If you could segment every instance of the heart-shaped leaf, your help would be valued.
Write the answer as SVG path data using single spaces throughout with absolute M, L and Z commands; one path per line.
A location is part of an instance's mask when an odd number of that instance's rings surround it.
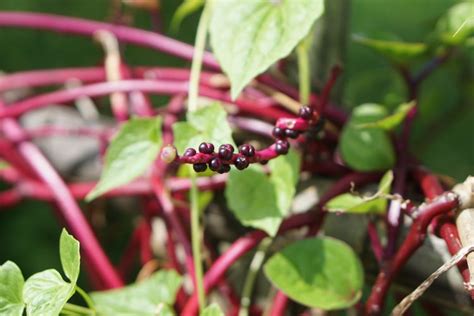
M 26 304 L 27 314 L 30 316 L 38 316 L 49 315 L 54 316 L 59 314 L 66 303 L 73 294 L 75 290 L 75 285 L 64 281 L 59 272 L 53 269 L 49 269 L 32 275 L 25 283 L 23 294 L 24 300 Z
M 147 168 L 151 165 L 156 158 L 162 145 L 161 128 L 161 116 L 154 118 L 133 118 L 123 125 L 117 135 L 112 141 L 107 150 L 104 169 L 99 182 L 93 190 L 87 195 L 86 200 L 89 201 L 112 189 L 128 183 L 144 173 Z
M 360 261 L 351 248 L 343 242 L 329 237 L 318 237 L 295 242 L 273 255 L 266 263 L 264 267 L 265 274 L 274 285 L 292 299 L 307 306 L 328 310 L 340 309 L 350 307 L 360 299 L 362 293 L 363 279 L 363 269 Z
M 240 92 L 254 77 L 263 72 L 278 60 L 288 55 L 306 35 L 317 18 L 324 12 L 324 0 L 254 0 L 250 1 L 234 0 L 226 0 L 224 1 L 214 1 L 210 25 L 211 43 L 212 48 L 221 66 L 231 81 L 231 95 L 234 100 Z
M 157 311 L 161 311 L 160 315 L 164 313 L 170 313 L 170 308 L 174 303 L 177 292 L 182 282 L 182 277 L 172 270 L 167 271 L 159 271 L 155 273 L 149 278 L 141 282 L 124 287 L 120 289 L 91 293 L 91 297 L 94 302 L 96 310 L 100 316 L 123 316 L 127 315 L 146 316 L 153 316 L 157 315 Z
M 59 272 L 53 269 L 46 270 L 32 275 L 26 282 L 23 291 L 23 295 L 27 310 L 27 314 L 33 316 L 54 315 L 58 315 L 70 297 L 74 294 L 76 284 L 80 269 L 80 247 L 78 241 L 64 229 L 63 230 L 60 239 L 60 257 L 63 269 L 66 275 L 70 279 L 70 283 L 64 281 Z
M 275 235 L 282 221 L 289 213 L 292 200 L 295 193 L 295 186 L 298 181 L 300 158 L 293 150 L 288 155 L 279 157 L 271 161 L 269 165 L 271 170 L 271 175 L 267 176 L 261 166 L 253 165 L 244 171 L 231 170 L 228 181 L 225 193 L 228 205 L 238 219 L 245 225 L 254 227 L 265 231 L 271 236 Z
M 20 316 L 23 315 L 24 306 L 23 297 L 23 293 L 24 279 L 20 269 L 16 264 L 10 261 L 6 261 L 3 265 L 0 266 L 0 315 Z

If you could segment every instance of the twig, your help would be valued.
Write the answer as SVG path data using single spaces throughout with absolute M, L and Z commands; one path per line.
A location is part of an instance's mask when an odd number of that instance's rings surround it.
M 411 293 L 407 296 L 396 306 L 392 312 L 391 316 L 400 316 L 404 315 L 405 311 L 411 306 L 413 302 L 417 300 L 431 285 L 439 276 L 451 268 L 464 258 L 465 256 L 474 251 L 474 245 L 463 248 L 454 256 L 447 262 L 445 263 L 433 273 Z

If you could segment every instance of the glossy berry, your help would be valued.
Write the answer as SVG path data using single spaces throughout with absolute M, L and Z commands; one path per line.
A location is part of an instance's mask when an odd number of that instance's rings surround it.
M 248 144 L 244 144 L 239 147 L 239 152 L 245 156 L 249 157 L 253 157 L 255 154 L 255 149 L 252 145 Z
M 232 145 L 228 144 L 224 144 L 219 147 L 218 154 L 219 157 L 224 160 L 231 160 L 233 155 L 234 149 Z
M 217 158 L 213 158 L 209 163 L 209 168 L 213 171 L 217 171 L 222 167 L 222 163 L 220 159 L 216 157 Z
M 243 156 L 239 156 L 235 161 L 235 166 L 238 170 L 242 170 L 248 167 L 249 166 L 249 162 L 247 158 Z
M 193 168 L 195 172 L 203 172 L 207 169 L 207 165 L 204 163 L 197 163 L 193 165 Z
M 282 155 L 283 154 L 287 154 L 290 146 L 288 141 L 282 140 L 278 140 L 275 144 L 275 150 L 278 154 Z
M 187 148 L 184 153 L 183 156 L 186 157 L 191 157 L 195 155 L 196 155 L 197 152 L 196 151 L 194 148 Z
M 264 160 L 260 161 L 261 166 L 262 165 L 264 165 L 268 164 L 268 160 Z
M 299 136 L 299 131 L 291 129 L 285 129 L 285 136 L 287 136 L 287 137 L 295 139 L 296 138 Z
M 223 164 L 218 171 L 218 173 L 222 174 L 225 173 L 229 172 L 231 168 L 230 169 L 230 165 L 226 164 Z
M 281 128 L 278 127 L 274 127 L 272 131 L 272 135 L 276 138 L 284 138 L 285 136 L 285 130 Z
M 305 120 L 309 120 L 311 119 L 313 115 L 313 111 L 310 107 L 306 106 L 304 106 L 299 109 L 299 117 Z
M 212 154 L 214 151 L 214 145 L 210 143 L 206 143 L 204 142 L 199 145 L 199 152 L 207 154 Z

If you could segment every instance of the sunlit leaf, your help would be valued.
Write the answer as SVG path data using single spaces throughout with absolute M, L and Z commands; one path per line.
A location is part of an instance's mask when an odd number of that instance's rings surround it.
M 269 165 L 271 170 L 271 176 L 266 175 L 261 166 L 252 165 L 247 169 L 240 171 L 232 169 L 230 173 L 225 193 L 228 205 L 235 215 L 244 225 L 254 227 L 263 230 L 273 237 L 275 235 L 283 219 L 289 214 L 291 202 L 295 193 L 295 186 L 298 181 L 300 157 L 294 152 L 290 151 L 288 155 L 279 157 L 271 161 Z
M 173 126 L 174 144 L 180 154 L 181 154 L 188 148 L 197 148 L 201 142 L 208 142 L 213 143 L 215 147 L 225 144 L 232 144 L 235 148 L 235 144 L 232 138 L 232 130 L 227 120 L 227 113 L 219 103 L 215 103 L 201 108 L 196 111 L 190 112 L 187 113 L 187 121 L 175 123 Z
M 264 270 L 266 275 L 275 287 L 282 291 L 290 298 L 304 305 L 325 310 L 330 310 L 346 308 L 355 304 L 361 297 L 364 280 L 361 262 L 351 248 L 343 242 L 329 237 L 319 237 L 294 242 L 275 254 L 265 263 Z
M 142 316 L 156 316 L 158 311 L 169 316 L 171 312 L 169 306 L 174 304 L 177 292 L 181 285 L 182 277 L 172 270 L 162 270 L 155 273 L 146 280 L 118 289 L 91 293 L 91 297 L 94 303 L 98 314 L 102 316 L 123 316 L 127 315 Z
M 452 45 L 458 45 L 466 41 L 469 37 L 474 36 L 474 1 L 465 1 L 457 4 L 450 8 L 447 12 L 438 22 L 436 26 L 436 30 L 443 42 Z
M 153 118 L 133 118 L 123 125 L 117 135 L 112 141 L 107 150 L 104 168 L 100 180 L 94 189 L 87 195 L 86 200 L 91 200 L 112 189 L 128 183 L 143 174 L 150 165 L 154 162 L 158 155 L 162 144 L 161 129 L 161 117 Z
M 0 315 L 19 316 L 23 315 L 24 306 L 23 297 L 23 293 L 24 279 L 20 269 L 16 264 L 10 261 L 6 261 L 3 265 L 0 266 Z
M 384 195 L 390 193 L 391 184 L 393 180 L 393 171 L 388 171 L 381 180 L 378 190 L 376 193 L 370 196 L 362 196 L 351 193 L 347 193 L 337 196 L 326 203 L 325 208 L 330 212 L 341 212 L 365 214 L 366 213 L 383 213 L 386 211 L 387 203 L 387 199 Z
M 278 60 L 288 55 L 306 35 L 317 18 L 324 12 L 324 0 L 255 0 L 251 1 L 233 0 L 224 1 L 214 1 L 210 26 L 211 40 L 211 46 L 221 66 L 231 81 L 231 93 L 233 100 L 237 97 L 242 89 L 256 76 L 267 69 Z

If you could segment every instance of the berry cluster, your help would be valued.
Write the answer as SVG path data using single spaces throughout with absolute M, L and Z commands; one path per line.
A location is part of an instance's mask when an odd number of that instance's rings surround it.
M 226 173 L 230 171 L 230 164 L 234 164 L 237 169 L 242 170 L 248 167 L 250 163 L 249 158 L 255 157 L 255 149 L 252 145 L 246 144 L 239 146 L 239 154 L 234 154 L 234 147 L 230 144 L 224 144 L 219 147 L 217 153 L 214 152 L 214 144 L 204 142 L 199 145 L 199 153 L 203 154 L 208 156 L 208 162 L 198 162 L 193 164 L 193 169 L 197 172 L 203 172 L 208 168 L 219 173 Z M 183 155 L 185 157 L 193 157 L 199 154 L 192 148 L 187 148 Z
M 193 148 L 186 149 L 182 156 L 175 158 L 180 162 L 193 164 L 193 169 L 197 172 L 204 172 L 208 168 L 213 171 L 220 173 L 226 173 L 230 171 L 230 165 L 233 164 L 238 170 L 242 170 L 248 167 L 252 163 L 259 162 L 264 164 L 269 160 L 279 155 L 283 155 L 288 153 L 290 146 L 288 138 L 295 139 L 299 137 L 302 133 L 312 129 L 320 122 L 319 116 L 310 106 L 304 106 L 299 111 L 298 118 L 283 118 L 278 120 L 272 132 L 272 134 L 276 140 L 274 144 L 268 148 L 261 151 L 256 151 L 252 145 L 246 144 L 239 146 L 238 153 L 234 153 L 235 149 L 231 144 L 222 144 L 215 153 L 215 147 L 212 143 L 204 142 L 200 144 L 197 151 Z

